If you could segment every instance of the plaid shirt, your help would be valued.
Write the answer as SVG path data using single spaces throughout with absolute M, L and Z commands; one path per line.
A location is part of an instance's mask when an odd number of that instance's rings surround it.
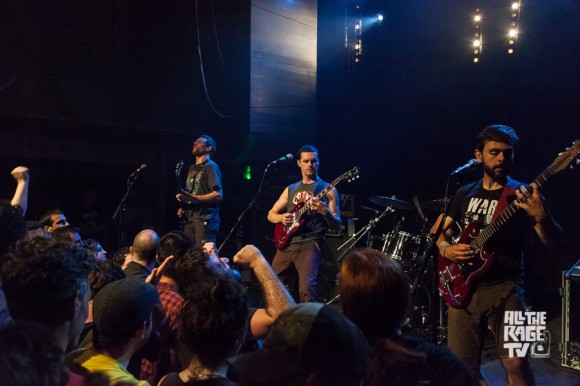
M 176 333 L 178 320 L 179 313 L 183 305 L 184 301 L 183 297 L 178 293 L 176 284 L 170 283 L 160 282 L 157 286 L 161 302 L 166 314 L 170 321 L 170 325 L 172 333 Z
M 183 297 L 178 293 L 176 284 L 171 283 L 161 282 L 157 284 L 157 289 L 159 293 L 161 303 L 170 324 L 169 351 L 169 371 L 179 371 L 179 364 L 174 349 L 175 336 L 177 332 L 178 320 L 179 314 L 184 302 Z M 140 379 L 149 381 L 152 385 L 154 383 L 156 368 L 154 364 L 143 358 L 141 365 L 141 374 Z M 166 374 L 159 374 L 159 377 Z

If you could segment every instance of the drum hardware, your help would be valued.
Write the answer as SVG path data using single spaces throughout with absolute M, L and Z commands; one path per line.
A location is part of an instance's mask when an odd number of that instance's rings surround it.
M 368 224 L 357 232 L 355 233 L 341 245 L 337 247 L 337 251 L 343 249 L 345 246 L 350 245 L 338 258 L 337 256 L 337 262 L 341 261 L 349 250 L 356 245 L 356 244 L 364 235 L 368 233 L 370 238 L 369 231 L 377 225 L 377 224 L 387 213 L 394 212 L 394 210 L 392 207 L 388 206 L 374 218 L 370 220 Z
M 431 311 L 431 297 L 428 288 L 421 282 L 417 288 L 419 289 L 411 296 L 411 302 L 409 311 L 403 322 L 403 327 L 411 329 L 419 329 L 425 327 L 428 322 Z M 406 275 L 409 282 L 409 286 L 412 287 L 415 275 L 407 272 Z
M 380 196 L 373 196 L 368 199 L 374 204 L 387 207 L 391 207 L 398 210 L 411 210 L 413 206 L 407 202 L 394 198 L 396 197 Z

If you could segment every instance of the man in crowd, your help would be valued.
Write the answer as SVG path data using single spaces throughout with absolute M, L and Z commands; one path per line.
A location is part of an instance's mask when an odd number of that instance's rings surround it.
M 127 277 L 133 277 L 142 279 L 144 281 L 151 273 L 156 263 L 156 250 L 160 239 L 158 234 L 154 231 L 150 229 L 145 229 L 137 234 L 130 249 L 131 260 L 124 269 L 124 272 Z

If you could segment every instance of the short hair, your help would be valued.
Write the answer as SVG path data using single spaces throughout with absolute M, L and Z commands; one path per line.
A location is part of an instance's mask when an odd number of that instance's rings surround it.
M 214 154 L 216 152 L 217 148 L 217 143 L 211 136 L 207 135 L 204 134 L 199 137 L 206 139 L 208 145 L 212 147 L 210 154 Z
M 108 260 L 98 260 L 91 270 L 88 275 L 88 281 L 91 292 L 91 300 L 98 293 L 100 289 L 111 282 L 125 278 L 125 275 L 120 265 L 115 262 Z
M 301 158 L 301 154 L 304 152 L 312 152 L 317 154 L 317 155 L 319 154 L 318 149 L 311 145 L 305 145 L 298 149 L 297 154 L 297 158 L 295 159 L 300 160 Z
M 174 261 L 181 259 L 185 256 L 186 253 L 194 247 L 195 243 L 193 239 L 182 231 L 175 230 L 168 233 L 161 237 L 157 250 L 157 259 L 159 264 L 162 264 L 168 256 L 173 255 L 175 259 L 167 264 L 163 273 L 166 277 L 174 278 L 176 274 Z
M 64 212 L 58 209 L 51 209 L 44 212 L 44 213 L 41 218 L 40 217 L 39 223 L 41 227 L 48 226 L 48 227 L 52 226 L 51 216 L 56 215 L 62 215 L 65 213 Z
M 478 136 L 476 140 L 476 149 L 481 152 L 488 141 L 493 141 L 498 142 L 505 143 L 513 147 L 518 143 L 519 137 L 514 129 L 506 125 L 499 125 L 491 125 L 482 130 Z
M 46 327 L 32 322 L 20 322 L 4 328 L 0 330 L 0 385 L 23 386 L 34 385 L 57 386 L 64 385 L 68 377 L 64 364 L 64 355 L 62 351 L 57 345 L 50 330 Z
M 9 310 L 14 320 L 32 320 L 51 327 L 59 325 L 66 321 L 68 316 L 62 306 L 83 288 L 88 289 L 87 278 L 89 272 L 95 264 L 95 260 L 91 253 L 84 248 L 52 239 L 36 238 L 19 244 L 14 253 L 6 254 L 0 264 L 0 272 Z
M 380 338 L 389 337 L 397 334 L 408 310 L 410 302 L 410 284 L 400 264 L 390 257 L 376 250 L 369 248 L 353 250 L 343 260 L 339 283 L 339 290 L 341 297 L 341 304 L 344 314 L 359 326 L 371 344 Z
M 12 206 L 9 202 L 2 200 L 0 203 L 0 256 L 5 253 L 13 249 L 17 242 L 25 237 L 27 233 L 27 229 L 26 222 L 22 214 L 21 208 L 17 206 Z
M 236 354 L 244 339 L 249 315 L 244 287 L 230 279 L 215 277 L 197 285 L 195 291 L 191 291 L 179 314 L 178 341 L 178 347 L 182 353 L 182 365 L 187 366 L 191 359 L 195 355 L 204 366 L 213 369 L 224 363 L 227 358 Z

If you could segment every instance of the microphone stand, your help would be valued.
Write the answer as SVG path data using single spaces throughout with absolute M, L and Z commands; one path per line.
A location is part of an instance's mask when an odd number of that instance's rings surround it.
M 337 251 L 343 248 L 350 243 L 350 247 L 345 250 L 336 260 L 340 263 L 344 257 L 349 250 L 368 232 L 375 227 L 378 222 L 389 212 L 394 212 L 394 210 L 391 206 L 387 206 L 383 212 L 382 212 L 376 217 L 370 220 L 368 224 L 356 233 L 354 234 L 341 245 L 337 247 Z
M 127 184 L 127 188 L 126 192 L 118 206 L 112 218 L 113 222 L 119 216 L 119 227 L 118 242 L 118 246 L 121 247 L 123 242 L 125 238 L 125 235 L 123 231 L 123 215 L 125 211 L 125 203 L 133 186 L 139 175 L 139 173 L 135 172 L 128 177 L 126 184 Z
M 268 164 L 262 176 L 260 184 L 256 193 L 246 208 L 241 213 L 238 217 L 234 225 L 218 249 L 218 255 L 224 246 L 239 226 L 242 220 L 245 216 L 248 211 L 253 208 L 255 204 L 258 197 L 262 191 L 264 184 L 266 176 L 271 166 L 274 166 L 278 164 L 277 160 Z M 238 245 L 240 244 L 238 240 Z
M 430 239 L 427 251 L 423 257 L 420 269 L 418 270 L 410 291 L 412 297 L 415 293 L 417 288 L 422 278 L 426 272 L 427 265 L 429 261 L 436 261 L 439 253 L 436 242 L 444 230 L 444 225 L 446 221 L 449 209 L 448 205 L 454 197 L 457 191 L 462 184 L 462 172 L 454 174 L 459 176 L 455 190 L 448 200 L 450 177 L 451 179 L 452 174 L 449 175 L 447 180 L 444 199 L 444 208 L 442 212 L 442 217 L 435 232 L 429 235 Z M 438 310 L 438 322 L 437 326 L 433 326 L 434 330 L 433 336 L 436 337 L 436 343 L 439 344 L 443 343 L 447 337 L 447 328 L 444 322 L 444 306 L 442 298 L 439 293 Z M 434 270 L 436 290 L 438 289 L 439 278 L 435 263 L 435 270 Z

